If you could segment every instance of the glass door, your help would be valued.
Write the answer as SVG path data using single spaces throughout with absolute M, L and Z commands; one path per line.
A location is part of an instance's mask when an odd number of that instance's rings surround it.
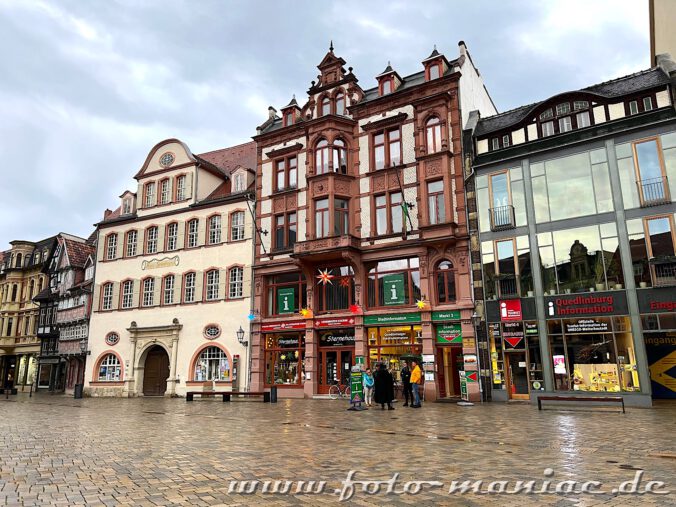
M 510 399 L 523 400 L 528 400 L 530 391 L 529 386 L 527 362 L 525 351 L 521 352 L 512 352 L 506 353 L 508 373 L 507 378 L 509 385 L 507 386 Z

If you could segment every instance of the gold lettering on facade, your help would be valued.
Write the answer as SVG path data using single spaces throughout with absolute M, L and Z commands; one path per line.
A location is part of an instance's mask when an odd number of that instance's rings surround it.
M 143 261 L 141 265 L 141 269 L 144 270 L 164 268 L 174 266 L 178 266 L 180 262 L 180 257 L 177 255 L 173 257 L 167 257 L 160 259 L 154 259 Z

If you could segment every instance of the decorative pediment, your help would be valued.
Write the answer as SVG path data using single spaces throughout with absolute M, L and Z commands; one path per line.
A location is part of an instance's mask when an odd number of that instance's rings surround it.
M 185 143 L 177 139 L 167 139 L 154 146 L 150 151 L 144 163 L 141 168 L 134 177 L 137 180 L 142 178 L 148 174 L 164 171 L 171 169 L 184 167 L 188 165 L 195 164 L 197 160 Z
M 383 128 L 403 122 L 408 116 L 408 114 L 401 112 L 395 115 L 381 119 L 382 120 L 371 121 L 367 123 L 362 126 L 362 130 L 367 131 L 379 129 Z

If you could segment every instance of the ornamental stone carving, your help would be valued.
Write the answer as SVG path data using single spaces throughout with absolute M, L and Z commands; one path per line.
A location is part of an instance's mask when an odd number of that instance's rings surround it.
M 346 195 L 350 195 L 350 183 L 346 181 L 337 180 L 336 182 L 335 180 L 335 192 L 340 193 Z
M 385 175 L 381 175 L 373 177 L 373 187 L 375 191 L 382 191 L 386 190 L 386 184 Z
M 437 158 L 426 161 L 425 166 L 425 173 L 427 177 L 441 175 L 442 171 L 442 166 L 440 158 Z
M 285 200 L 283 197 L 278 197 L 273 200 L 273 208 L 276 213 L 277 213 L 285 211 L 286 207 Z

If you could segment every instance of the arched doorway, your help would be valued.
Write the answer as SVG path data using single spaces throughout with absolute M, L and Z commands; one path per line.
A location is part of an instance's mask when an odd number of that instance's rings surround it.
M 156 345 L 148 351 L 145 361 L 143 381 L 143 392 L 144 396 L 163 396 L 166 391 L 168 378 L 170 373 L 169 364 L 169 356 L 163 347 Z

